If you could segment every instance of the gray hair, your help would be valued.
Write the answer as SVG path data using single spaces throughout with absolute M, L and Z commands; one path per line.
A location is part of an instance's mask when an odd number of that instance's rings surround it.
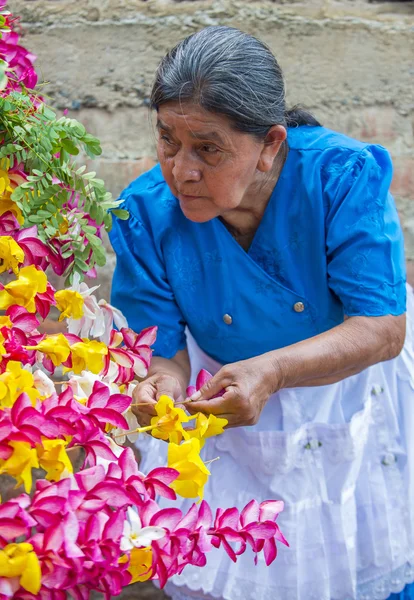
M 151 107 L 158 110 L 161 105 L 170 101 L 192 101 L 209 111 L 227 116 L 237 130 L 251 134 L 262 139 L 273 125 L 278 124 L 288 127 L 296 127 L 304 125 L 319 126 L 318 121 L 309 113 L 296 106 L 291 111 L 286 110 L 284 81 L 280 66 L 269 48 L 258 39 L 237 29 L 224 26 L 213 26 L 204 29 L 186 38 L 175 46 L 163 59 L 158 67 L 151 95 Z

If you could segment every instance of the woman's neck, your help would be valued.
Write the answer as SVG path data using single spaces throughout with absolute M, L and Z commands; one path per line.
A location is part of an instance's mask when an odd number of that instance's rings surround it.
M 269 201 L 279 177 L 285 161 L 285 156 L 280 160 L 271 173 L 265 174 L 252 184 L 242 202 L 236 209 L 233 209 L 221 217 L 221 219 L 229 231 L 242 247 L 246 250 L 248 250 L 262 219 Z

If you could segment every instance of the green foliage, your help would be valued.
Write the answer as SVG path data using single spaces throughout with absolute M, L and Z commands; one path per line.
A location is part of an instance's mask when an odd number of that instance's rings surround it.
M 111 226 L 111 210 L 117 208 L 122 201 L 114 201 L 111 194 L 106 191 L 103 181 L 93 172 L 86 172 L 86 167 L 76 163 L 75 159 L 81 152 L 93 159 L 102 153 L 98 139 L 86 132 L 85 127 L 75 120 L 64 116 L 58 119 L 55 112 L 38 98 L 30 95 L 25 91 L 19 92 L 14 91 L 4 97 L 0 97 L 0 138 L 3 142 L 0 147 L 0 166 L 4 169 L 22 168 L 27 178 L 12 194 L 12 200 L 19 206 L 24 218 L 24 226 L 37 225 L 39 238 L 50 245 L 50 240 L 57 239 L 63 244 L 62 253 L 64 259 L 72 256 L 74 260 L 66 274 L 70 281 L 76 271 L 81 275 L 96 265 L 101 266 L 105 265 L 105 252 L 101 240 L 97 234 L 97 227 L 91 225 L 88 216 L 99 226 L 103 224 L 107 231 Z M 118 208 L 117 213 L 120 218 L 128 218 L 128 213 Z M 0 87 L 1 83 L 1 68 L 0 64 Z

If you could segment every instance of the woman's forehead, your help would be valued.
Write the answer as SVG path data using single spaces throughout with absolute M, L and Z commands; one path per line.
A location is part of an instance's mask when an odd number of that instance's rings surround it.
M 227 136 L 233 132 L 230 121 L 226 116 L 210 112 L 198 105 L 191 103 L 170 102 L 159 107 L 157 115 L 157 127 L 163 129 L 172 133 L 185 132 L 193 137 L 199 137 L 201 136 L 223 141 L 223 132 Z

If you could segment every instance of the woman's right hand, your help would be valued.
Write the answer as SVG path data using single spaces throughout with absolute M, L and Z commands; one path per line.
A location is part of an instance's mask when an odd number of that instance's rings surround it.
M 138 384 L 133 393 L 133 398 L 132 413 L 136 416 L 139 426 L 144 427 L 150 425 L 152 417 L 156 415 L 155 405 L 161 395 L 166 395 L 172 398 L 177 404 L 184 399 L 182 390 L 179 379 L 168 373 L 157 372 Z

